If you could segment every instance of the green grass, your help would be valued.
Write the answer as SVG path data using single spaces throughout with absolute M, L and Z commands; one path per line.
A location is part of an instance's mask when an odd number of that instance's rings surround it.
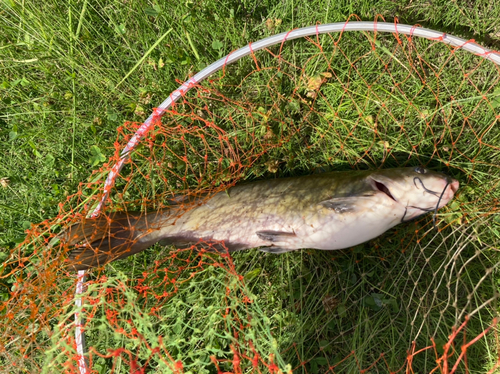
M 251 341 L 266 364 L 272 352 L 281 370 L 288 364 L 299 373 L 322 373 L 335 364 L 337 372 L 356 372 L 377 362 L 371 372 L 397 371 L 403 364 L 414 339 L 418 350 L 435 340 L 439 355 L 453 328 L 472 312 L 466 336 L 468 341 L 488 327 L 498 310 L 495 301 L 483 306 L 498 290 L 497 254 L 499 231 L 496 213 L 500 175 L 499 132 L 493 118 L 498 114 L 498 68 L 460 50 L 451 57 L 449 47 L 416 39 L 417 56 L 404 41 L 401 49 L 392 36 L 378 35 L 375 53 L 371 47 L 372 34 L 345 34 L 337 47 L 329 36 L 320 37 L 322 52 L 305 39 L 284 44 L 282 58 L 293 65 L 279 65 L 266 51 L 256 53 L 260 72 L 250 57 L 228 67 L 224 78 L 205 84 L 207 91 L 191 92 L 176 116 L 166 116 L 164 122 L 178 131 L 159 130 L 150 138 L 153 148 L 143 144 L 133 156 L 134 163 L 126 166 L 112 194 L 113 207 L 161 207 L 164 197 L 233 180 L 308 174 L 315 171 L 425 164 L 459 178 L 462 188 L 459 198 L 440 216 L 442 231 L 431 231 L 430 217 L 398 227 L 382 237 L 348 251 L 302 251 L 275 256 L 253 250 L 233 255 L 235 271 L 230 260 L 207 256 L 205 266 L 182 269 L 185 260 L 195 258 L 195 254 L 182 252 L 172 260 L 171 249 L 157 246 L 137 256 L 108 266 L 102 279 L 89 287 L 87 343 L 93 350 L 93 367 L 100 372 L 129 372 L 129 356 L 105 357 L 108 349 L 125 348 L 152 372 L 168 372 L 169 358 L 183 361 L 185 372 L 216 372 L 209 356 L 232 359 L 236 330 L 243 352 Z M 91 175 L 112 155 L 118 127 L 129 121 L 140 122 L 184 80 L 231 51 L 269 35 L 302 26 L 346 20 L 353 13 L 368 21 L 380 14 L 389 22 L 416 23 L 500 49 L 500 7 L 493 2 L 363 1 L 205 1 L 154 3 L 143 1 L 53 1 L 39 2 L 3 0 L 0 5 L 0 178 L 9 178 L 0 189 L 0 261 L 10 261 L 0 282 L 0 296 L 6 301 L 21 276 L 41 285 L 44 312 L 55 316 L 44 327 L 36 326 L 29 310 L 16 316 L 15 323 L 42 331 L 33 338 L 10 343 L 0 359 L 2 366 L 16 364 L 19 371 L 62 371 L 69 352 L 74 352 L 65 337 L 74 332 L 68 322 L 75 311 L 71 303 L 72 280 L 60 272 L 55 279 L 32 271 L 43 258 L 42 241 L 22 249 L 28 255 L 35 250 L 32 266 L 8 276 L 16 257 L 8 257 L 32 224 L 77 212 L 90 208 L 102 183 L 102 175 Z M 481 373 L 492 367 L 499 352 L 493 334 L 467 349 L 470 373 Z M 333 75 L 323 83 L 316 101 L 307 98 L 307 78 L 327 71 Z M 414 372 L 428 372 L 436 366 L 435 353 L 431 349 L 414 357 Z M 226 148 L 220 146 L 216 129 L 203 128 L 204 120 L 211 120 L 230 135 Z M 232 169 L 229 145 L 241 151 L 243 170 Z M 404 51 L 429 63 L 411 69 Z M 182 138 L 180 130 L 197 126 L 203 130 L 207 143 L 193 130 Z M 202 157 L 208 153 L 210 166 L 205 171 Z M 131 325 L 137 328 L 141 337 L 131 337 Z M 220 369 L 231 371 L 231 362 L 223 362 Z M 96 184 L 83 186 L 76 197 L 80 184 L 94 180 Z M 26 359 L 18 348 L 27 343 Z M 176 284 L 165 283 L 164 278 L 176 277 Z M 150 353 L 159 346 L 163 358 Z M 282 20 L 268 28 L 266 20 Z M 139 292 L 144 284 L 151 288 L 146 294 Z M 424 85 L 416 73 L 427 77 Z M 156 269 L 155 261 L 167 261 Z M 115 315 L 116 325 L 106 315 Z M 187 162 L 176 157 L 185 154 Z

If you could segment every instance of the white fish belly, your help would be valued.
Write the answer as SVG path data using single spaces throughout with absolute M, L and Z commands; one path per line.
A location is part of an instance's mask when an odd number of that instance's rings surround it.
M 329 214 L 324 214 L 322 218 L 317 217 L 305 223 L 302 227 L 297 229 L 297 243 L 295 243 L 296 248 L 313 248 L 327 250 L 341 249 L 351 247 L 370 240 L 382 234 L 386 231 L 400 223 L 404 210 L 394 204 L 386 199 L 380 200 L 375 196 L 368 201 L 362 201 L 355 211 L 346 213 L 341 213 L 329 212 Z

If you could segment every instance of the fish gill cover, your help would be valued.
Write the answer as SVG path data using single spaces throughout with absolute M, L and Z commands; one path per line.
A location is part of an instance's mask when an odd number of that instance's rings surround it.
M 371 169 L 422 165 L 447 172 L 462 185 L 453 202 L 439 211 L 435 231 L 430 214 L 397 227 L 365 244 L 342 251 L 302 250 L 277 256 L 253 250 L 219 255 L 200 245 L 181 249 L 157 245 L 141 253 L 91 272 L 82 297 L 88 363 L 93 373 L 199 373 L 478 372 L 493 371 L 499 366 L 497 312 L 500 167 L 498 163 L 500 90 L 498 66 L 485 59 L 439 42 L 399 35 L 362 32 L 333 34 L 301 39 L 255 52 L 195 86 L 155 122 L 118 176 L 104 211 L 156 211 L 180 200 L 189 210 L 190 198 L 222 191 L 238 182 L 307 174 L 314 171 Z M 70 249 L 56 239 L 59 231 L 89 215 L 101 197 L 104 180 L 140 123 L 128 122 L 118 128 L 113 155 L 60 204 L 59 215 L 32 227 L 23 243 L 14 249 L 1 268 L 1 280 L 14 279 L 0 305 L 0 363 L 12 372 L 78 372 L 78 355 L 75 343 L 74 302 L 75 274 L 64 266 Z M 148 92 L 140 99 L 148 104 Z

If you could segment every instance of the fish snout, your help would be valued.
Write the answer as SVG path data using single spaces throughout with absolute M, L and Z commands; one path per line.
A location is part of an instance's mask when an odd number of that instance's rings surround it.
M 457 180 L 453 179 L 452 179 L 450 184 L 449 185 L 449 186 L 451 189 L 454 195 L 456 192 L 459 188 L 459 182 Z
M 440 208 L 445 205 L 450 201 L 452 200 L 456 192 L 459 188 L 459 182 L 456 180 L 451 178 L 447 180 L 447 186 L 442 196 L 442 200 L 439 204 Z

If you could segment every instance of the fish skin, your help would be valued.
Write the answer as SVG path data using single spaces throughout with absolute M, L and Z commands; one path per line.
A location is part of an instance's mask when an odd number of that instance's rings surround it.
M 157 242 L 185 246 L 203 241 L 215 243 L 220 250 L 234 251 L 259 247 L 265 252 L 279 253 L 305 248 L 329 250 L 347 248 L 375 238 L 394 226 L 435 209 L 439 201 L 439 208 L 449 202 L 458 188 L 458 182 L 443 174 L 421 168 L 399 168 L 373 171 L 333 172 L 300 177 L 266 180 L 240 184 L 213 196 L 195 201 L 193 207 L 186 211 L 183 203 L 168 210 L 146 214 L 136 213 L 112 213 L 99 219 L 87 219 L 69 228 L 60 238 L 69 245 L 87 243 L 70 252 L 69 265 L 78 270 L 102 265 L 110 261 L 142 251 Z

